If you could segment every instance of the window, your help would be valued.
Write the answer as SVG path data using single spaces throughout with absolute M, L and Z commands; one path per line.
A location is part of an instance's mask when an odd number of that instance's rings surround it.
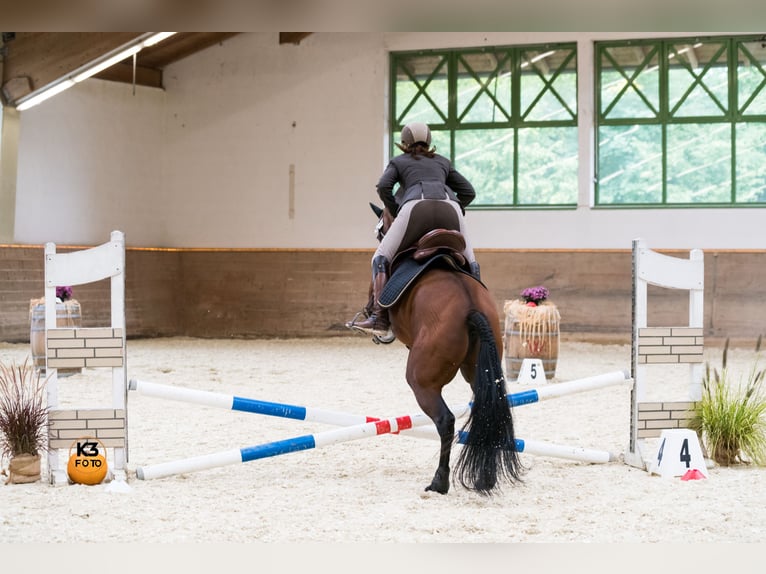
M 430 127 L 437 151 L 451 160 L 457 169 L 473 183 L 478 195 L 470 207 L 508 207 L 577 206 L 578 157 L 576 49 L 574 43 L 517 47 L 495 47 L 472 49 L 423 51 L 391 54 L 391 102 L 390 125 L 392 141 L 397 141 L 402 127 L 412 121 L 426 122 Z
M 646 41 L 601 42 L 596 44 L 596 104 L 597 110 L 596 205 L 608 206 L 762 205 L 766 203 L 766 37 L 712 37 Z

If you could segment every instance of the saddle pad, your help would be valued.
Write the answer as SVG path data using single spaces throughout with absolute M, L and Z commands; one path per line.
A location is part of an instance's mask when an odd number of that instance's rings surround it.
M 395 304 L 401 296 L 414 282 L 420 275 L 430 267 L 438 262 L 442 262 L 445 265 L 457 271 L 471 275 L 461 269 L 449 255 L 444 253 L 438 254 L 423 262 L 418 262 L 410 258 L 403 261 L 397 267 L 392 275 L 387 282 L 380 296 L 379 301 L 381 307 L 388 308 Z

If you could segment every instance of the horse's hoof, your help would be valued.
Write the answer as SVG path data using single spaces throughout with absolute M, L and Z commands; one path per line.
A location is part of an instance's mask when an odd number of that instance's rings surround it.
M 425 488 L 425 492 L 433 491 L 443 495 L 448 493 L 449 488 L 449 484 L 445 485 L 437 484 L 433 481 L 430 485 Z
M 447 494 L 449 491 L 449 481 L 437 480 L 434 478 L 428 486 L 426 486 L 426 492 L 437 492 L 440 494 Z

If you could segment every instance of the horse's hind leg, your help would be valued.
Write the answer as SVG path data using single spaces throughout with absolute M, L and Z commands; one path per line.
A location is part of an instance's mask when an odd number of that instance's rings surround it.
M 449 464 L 452 446 L 454 438 L 455 418 L 453 414 L 439 396 L 442 408 L 441 414 L 434 420 L 440 439 L 440 453 L 438 466 L 431 483 L 426 489 L 426 491 L 435 491 L 445 495 L 449 491 L 450 469 Z
M 444 495 L 448 492 L 450 484 L 450 458 L 455 429 L 455 417 L 444 401 L 439 390 L 419 390 L 411 384 L 418 403 L 421 408 L 433 421 L 437 429 L 440 439 L 440 450 L 438 466 L 430 485 L 426 487 L 425 491 L 435 491 Z

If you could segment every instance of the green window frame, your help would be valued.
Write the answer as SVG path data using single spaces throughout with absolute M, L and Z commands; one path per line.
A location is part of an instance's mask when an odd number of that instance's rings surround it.
M 470 208 L 576 207 L 578 195 L 577 43 L 549 44 L 394 52 L 390 53 L 390 107 L 389 120 L 392 155 L 399 150 L 393 146 L 405 124 L 418 120 L 429 125 L 437 152 L 449 158 L 455 167 L 472 182 L 478 194 Z
M 766 206 L 766 36 L 712 36 L 646 40 L 595 42 L 596 158 L 595 205 L 601 207 L 683 207 Z

